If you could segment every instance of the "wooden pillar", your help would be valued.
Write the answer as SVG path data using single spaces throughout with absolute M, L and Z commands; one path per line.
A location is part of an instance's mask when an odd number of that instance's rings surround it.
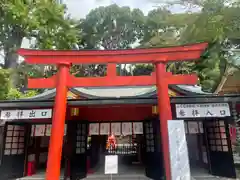
M 165 64 L 161 63 L 157 64 L 156 65 L 156 83 L 157 87 L 158 103 L 158 110 L 159 114 L 160 126 L 161 138 L 163 155 L 164 165 L 165 174 L 166 180 L 171 180 L 170 163 L 169 141 L 168 136 L 168 123 L 167 121 L 172 119 L 172 114 L 171 110 L 170 101 L 168 93 L 168 84 L 166 76 L 166 69 Z
M 62 149 L 64 133 L 65 119 L 66 114 L 67 94 L 67 78 L 69 74 L 69 70 L 70 64 L 66 63 L 61 63 L 59 66 L 59 70 L 57 76 L 56 89 L 56 93 L 54 109 L 52 123 L 52 127 L 50 141 L 49 146 L 48 159 L 46 173 L 46 180 L 59 180 L 60 178 L 61 161 L 62 153 Z

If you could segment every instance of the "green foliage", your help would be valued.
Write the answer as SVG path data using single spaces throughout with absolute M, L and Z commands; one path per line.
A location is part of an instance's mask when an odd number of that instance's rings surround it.
M 213 92 L 217 87 L 220 82 L 223 71 L 224 73 L 225 60 L 223 54 L 223 53 L 224 52 L 220 51 L 220 47 L 222 46 L 214 44 L 216 45 L 209 47 L 207 56 L 204 56 L 206 57 L 201 59 L 193 66 L 192 71 L 195 72 L 198 76 L 200 81 L 199 81 L 201 85 L 203 90 L 209 92 Z
M 154 68 L 155 67 L 151 64 L 136 64 L 133 70 L 133 75 L 137 76 L 140 75 L 149 75 L 153 72 Z
M 206 1 L 202 0 L 198 1 L 184 0 L 179 1 L 183 5 L 192 5 L 200 7 L 202 9 L 200 12 L 190 13 L 174 14 L 164 7 L 157 8 L 149 12 L 147 16 L 143 16 L 143 13 L 137 9 L 137 16 L 133 16 L 131 10 L 125 7 L 121 8 L 116 5 L 112 5 L 107 7 L 101 7 L 94 10 L 89 13 L 86 18 L 82 20 L 79 27 L 84 35 L 81 46 L 85 48 L 96 49 L 102 48 L 107 49 L 130 48 L 136 41 L 140 41 L 140 48 L 161 47 L 206 41 L 210 43 L 210 47 L 204 56 L 196 63 L 183 62 L 171 63 L 167 65 L 167 71 L 171 71 L 175 74 L 183 74 L 196 73 L 199 77 L 199 82 L 204 91 L 213 92 L 220 82 L 225 68 L 228 61 L 228 57 L 222 49 L 225 47 L 225 41 L 229 39 L 238 39 L 239 33 L 238 29 L 240 24 L 239 19 L 240 19 L 238 11 L 240 10 L 238 6 L 226 6 L 225 2 L 221 0 Z M 153 68 L 151 65 L 141 65 L 133 66 L 133 75 L 138 75 L 152 72 Z
M 22 98 L 26 98 L 34 96 L 38 94 L 37 91 L 31 90 L 24 93 L 20 92 L 18 89 L 14 88 L 10 88 L 9 92 L 7 94 L 6 99 L 13 100 L 19 99 Z
M 24 93 L 20 92 L 19 90 L 15 88 L 11 88 L 10 80 L 10 76 L 11 72 L 10 70 L 2 69 L 0 69 L 0 85 L 1 83 L 0 90 L 0 100 L 4 100 L 8 99 L 10 100 L 22 98 L 31 97 L 37 95 L 37 91 L 27 91 Z
M 0 69 L 0 85 L 1 83 L 0 90 L 0 100 L 2 100 L 6 99 L 10 88 L 9 77 L 10 77 L 10 73 L 9 71 L 4 69 Z
M 6 47 L 17 48 L 21 45 L 23 37 L 26 37 L 30 39 L 35 37 L 36 43 L 35 47 L 42 49 L 51 49 L 55 48 L 60 49 L 69 49 L 73 48 L 75 44 L 78 40 L 77 36 L 79 32 L 74 28 L 75 24 L 71 19 L 64 17 L 65 13 L 65 6 L 57 3 L 55 1 L 37 0 L 39 1 L 30 0 L 24 1 L 6 0 L 1 1 L 1 9 L 0 9 L 2 13 L 0 19 L 0 43 L 4 50 Z
M 37 0 L 24 0 L 26 1 L 18 0 L 2 0 L 0 3 L 0 10 L 1 14 L 0 21 L 0 50 L 3 51 L 4 61 L 2 67 L 6 69 L 13 69 L 10 78 L 10 82 L 13 88 L 22 88 L 25 84 L 23 78 L 27 76 L 27 71 L 21 71 L 24 64 L 19 65 L 18 56 L 16 52 L 21 46 L 23 39 L 26 38 L 35 42 L 32 44 L 32 48 L 41 49 L 70 49 L 74 48 L 80 39 L 79 36 L 79 32 L 76 28 L 76 22 L 67 17 L 65 13 L 66 9 L 64 5 L 59 4 L 55 1 Z M 27 69 L 30 67 L 35 68 L 35 66 L 28 66 Z M 41 71 L 38 73 L 43 74 L 43 72 Z M 22 73 L 18 74 L 19 70 Z
M 213 92 L 219 83 L 224 72 L 226 64 L 234 64 L 236 60 L 225 53 L 222 49 L 231 47 L 233 40 L 239 39 L 240 35 L 239 29 L 240 25 L 239 4 L 234 3 L 234 6 L 227 5 L 223 0 L 214 0 L 210 1 L 202 0 L 195 1 L 189 0 L 181 0 L 177 2 L 183 5 L 192 5 L 200 7 L 201 11 L 193 13 L 188 13 L 174 14 L 164 7 L 158 8 L 150 11 L 146 17 L 141 10 L 137 9 L 132 10 L 128 7 L 120 7 L 115 4 L 105 7 L 100 7 L 93 10 L 83 19 L 76 23 L 65 15 L 65 6 L 58 4 L 53 1 L 37 0 L 39 1 L 24 1 L 4 0 L 0 2 L 0 10 L 3 14 L 0 18 L 0 46 L 4 51 L 5 55 L 4 68 L 11 68 L 18 67 L 17 70 L 11 71 L 18 75 L 13 78 L 19 83 L 11 91 L 8 97 L 18 97 L 23 96 L 16 92 L 16 87 L 25 91 L 27 76 L 36 77 L 48 77 L 56 72 L 56 68 L 50 66 L 47 71 L 44 66 L 28 65 L 23 63 L 17 64 L 16 50 L 20 47 L 23 37 L 31 38 L 34 37 L 36 42 L 33 48 L 48 49 L 76 49 L 76 44 L 83 49 L 122 49 L 131 48 L 140 43 L 139 48 L 160 47 L 200 42 L 205 41 L 210 42 L 210 47 L 204 56 L 196 63 L 183 62 L 179 63 L 171 63 L 167 65 L 167 71 L 171 71 L 175 74 L 192 73 L 194 72 L 198 74 L 200 83 L 205 91 Z M 71 73 L 79 77 L 92 76 L 102 76 L 106 74 L 106 65 L 76 65 L 71 69 Z M 139 64 L 132 67 L 133 71 L 129 72 L 126 68 L 128 66 L 118 66 L 118 74 L 125 75 L 131 75 L 150 74 L 153 70 L 153 66 Z
M 202 87 L 205 91 L 213 92 L 217 87 L 221 81 L 223 74 L 224 76 L 226 64 L 234 65 L 234 61 L 230 62 L 230 56 L 226 55 L 226 50 L 222 50 L 233 46 L 233 41 L 239 39 L 239 27 L 240 23 L 239 18 L 240 18 L 239 14 L 240 6 L 227 6 L 225 2 L 220 0 L 214 0 L 212 1 L 201 1 L 200 6 L 201 4 L 202 10 L 198 15 L 194 22 L 188 25 L 184 32 L 182 33 L 180 41 L 184 43 L 192 43 L 205 41 L 210 42 L 210 46 L 208 50 L 207 55 L 199 61 L 193 69 L 199 76 Z
M 225 48 L 232 48 L 233 42 L 239 39 L 239 32 L 240 19 L 239 15 L 240 5 L 235 3 L 232 7 L 233 1 L 227 3 L 221 0 L 206 1 L 204 0 L 195 1 L 187 0 L 181 0 L 172 4 L 180 3 L 182 5 L 187 6 L 192 5 L 201 8 L 201 12 L 193 13 L 173 14 L 163 8 L 155 10 L 149 13 L 147 22 L 150 22 L 150 26 L 146 24 L 151 30 L 151 34 L 147 31 L 142 42 L 141 47 L 159 47 L 191 43 L 201 42 L 205 41 L 210 43 L 209 49 L 197 63 L 190 63 L 186 62 L 182 63 L 173 63 L 168 65 L 168 71 L 178 74 L 196 72 L 199 77 L 199 82 L 204 91 L 213 92 L 221 81 L 223 75 L 225 70 L 226 64 L 236 67 L 236 62 L 240 62 L 236 56 L 233 58 L 228 55 L 222 50 Z M 236 43 L 239 47 L 240 42 Z
M 143 30 L 145 22 L 145 18 L 143 12 L 137 8 L 132 10 L 128 7 L 120 7 L 115 4 L 109 6 L 105 7 L 100 7 L 93 10 L 87 15 L 85 19 L 81 19 L 79 24 L 79 28 L 82 36 L 79 45 L 81 48 L 88 49 L 124 49 L 131 48 L 138 40 L 143 38 Z M 89 66 L 83 65 L 75 65 L 72 69 L 73 73 L 77 76 L 102 76 L 106 74 L 106 65 L 96 65 L 98 66 L 90 65 Z M 127 74 L 125 69 L 121 70 L 118 68 L 119 74 Z
M 82 19 L 79 25 L 83 36 L 81 46 L 88 49 L 97 49 L 101 48 L 108 49 L 123 49 L 130 48 L 132 44 L 136 42 L 138 39 L 142 39 L 143 35 L 144 15 L 142 11 L 138 9 L 134 9 L 132 10 L 128 7 L 120 7 L 115 4 L 105 7 L 100 7 L 93 10 L 87 15 L 85 19 Z

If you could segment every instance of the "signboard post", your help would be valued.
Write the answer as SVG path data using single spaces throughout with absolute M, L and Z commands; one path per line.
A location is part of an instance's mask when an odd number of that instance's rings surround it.
M 116 155 L 109 155 L 105 156 L 105 174 L 110 174 L 111 178 L 111 180 L 112 180 L 112 174 L 117 174 L 118 172 L 118 156 Z
M 169 147 L 170 155 L 171 179 L 174 180 L 191 180 L 188 151 L 185 134 L 184 120 L 170 120 L 169 119 L 168 124 Z

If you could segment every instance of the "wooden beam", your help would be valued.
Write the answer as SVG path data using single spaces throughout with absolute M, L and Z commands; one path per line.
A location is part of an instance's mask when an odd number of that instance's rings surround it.
M 109 76 L 99 77 L 76 77 L 72 75 L 68 75 L 67 80 L 67 86 L 70 87 L 97 87 L 104 86 L 102 87 L 119 86 L 145 86 L 156 85 L 156 77 L 154 72 L 151 76 L 111 76 L 111 73 Z M 166 80 L 169 84 L 187 84 L 192 85 L 197 84 L 197 76 L 195 75 L 172 75 L 172 73 L 168 72 L 166 72 L 166 73 L 162 75 Z M 28 88 L 35 88 L 39 89 L 44 88 L 55 88 L 56 86 L 56 77 L 54 74 L 54 76 L 47 78 L 40 78 L 28 79 Z
M 51 76 L 53 77 L 43 78 L 28 78 L 28 88 L 33 89 L 50 88 L 56 88 L 56 75 Z
M 137 54 L 123 54 L 118 56 L 112 55 L 108 55 L 96 56 L 95 54 L 83 56 L 74 55 L 72 56 L 54 56 L 48 55 L 44 56 L 38 55 L 26 55 L 25 57 L 25 61 L 30 64 L 57 64 L 61 63 L 82 64 L 100 64 L 113 63 L 120 64 L 125 63 L 123 64 L 140 63 L 154 63 L 182 61 L 192 61 L 200 58 L 200 57 L 203 52 L 203 50 L 197 50 L 195 51 L 182 51 L 171 53 L 173 52 L 159 53 Z
M 138 55 L 147 54 L 152 53 L 150 54 L 158 53 L 162 53 L 173 52 L 171 53 L 182 51 L 186 52 L 191 51 L 202 51 L 207 48 L 208 44 L 209 43 L 203 43 L 189 44 L 185 45 L 168 47 L 155 48 L 141 49 L 135 49 L 115 50 L 42 50 L 22 49 L 22 48 L 18 50 L 19 55 L 26 57 L 27 56 L 59 56 L 86 56 L 111 56 L 120 56 L 128 54 L 131 55 Z
M 117 76 L 117 72 L 116 65 L 115 63 L 109 63 L 107 66 L 107 76 L 113 76 L 111 77 Z
M 197 75 L 192 74 L 190 75 L 174 75 L 168 78 L 168 84 L 172 84 L 177 85 L 181 84 L 182 86 L 182 84 L 189 85 L 196 85 L 198 80 L 198 79 Z
M 98 87 L 103 86 L 101 87 L 116 86 L 147 86 L 154 85 L 156 84 L 156 80 L 155 76 L 119 76 L 107 77 L 109 76 L 103 77 L 89 77 L 77 78 L 71 75 L 68 77 L 67 86 L 70 87 Z M 28 88 L 55 88 L 56 86 L 55 87 L 54 77 L 52 77 L 48 79 L 44 78 L 28 79 Z

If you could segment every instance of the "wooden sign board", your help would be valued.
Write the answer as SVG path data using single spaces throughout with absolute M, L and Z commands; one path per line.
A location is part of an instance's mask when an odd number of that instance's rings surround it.
M 0 119 L 3 120 L 9 121 L 10 120 L 18 120 L 37 119 L 51 119 L 52 117 L 52 109 L 33 109 L 29 110 L 2 110 L 1 112 Z
M 229 104 L 227 103 L 205 103 L 201 104 L 176 104 L 176 114 L 177 118 L 195 118 L 212 117 L 227 117 L 231 116 Z

